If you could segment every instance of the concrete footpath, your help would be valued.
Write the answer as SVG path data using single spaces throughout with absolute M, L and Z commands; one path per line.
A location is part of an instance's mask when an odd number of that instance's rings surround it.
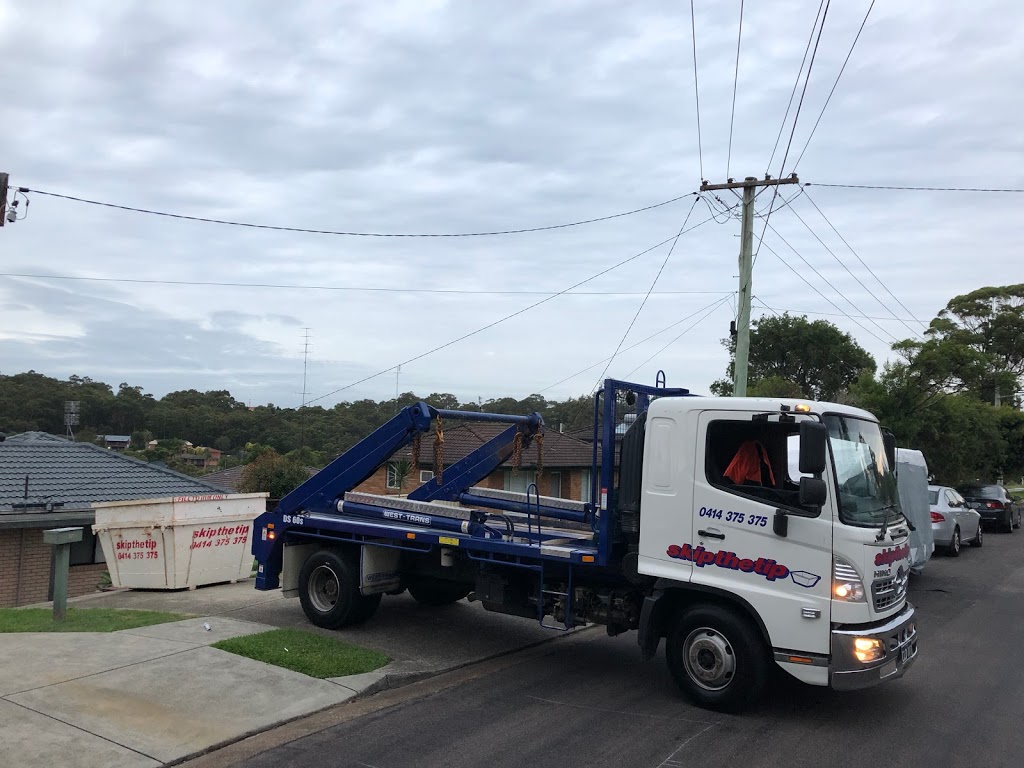
M 0 719 L 4 724 L 2 764 L 24 768 L 139 768 L 163 765 L 345 701 L 380 683 L 383 675 L 376 673 L 321 680 L 208 647 L 219 640 L 269 630 L 271 626 L 219 617 L 205 617 L 111 633 L 0 633 Z
M 386 596 L 376 615 L 364 625 L 340 631 L 321 630 L 308 623 L 297 600 L 284 599 L 280 592 L 259 593 L 250 581 L 183 591 L 116 591 L 73 599 L 73 606 L 160 610 L 199 616 L 182 621 L 110 633 L 0 633 L 0 717 L 5 726 L 1 764 L 30 768 L 132 768 L 176 763 L 188 757 L 379 690 L 393 688 L 543 643 L 565 635 L 540 628 L 535 622 L 491 613 L 465 601 L 442 607 L 421 606 L 407 595 Z M 386 652 L 394 661 L 375 672 L 324 681 L 208 647 L 219 640 L 277 628 L 294 627 Z

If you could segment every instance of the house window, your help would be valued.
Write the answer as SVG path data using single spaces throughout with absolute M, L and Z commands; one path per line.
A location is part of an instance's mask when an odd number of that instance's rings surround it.
M 392 463 L 388 463 L 386 469 L 387 473 L 386 482 L 386 487 L 390 489 L 400 489 L 400 479 L 396 465 Z
M 70 566 L 99 564 L 105 561 L 100 541 L 91 530 L 91 526 L 83 526 L 82 541 L 71 543 L 70 550 Z
M 590 503 L 592 499 L 591 474 L 591 469 L 584 469 L 581 473 L 581 500 L 585 503 Z
M 512 470 L 506 470 L 504 474 L 504 490 L 520 493 L 526 493 L 529 486 L 535 482 L 535 472 L 532 470 L 521 470 L 517 473 L 513 474 Z
M 428 482 L 434 478 L 434 474 L 433 471 L 427 470 L 420 470 L 419 477 L 420 483 L 424 483 Z
M 548 491 L 547 495 L 557 498 L 561 498 L 562 494 L 562 481 L 560 472 L 544 473 L 542 482 L 546 486 Z
M 536 474 L 534 470 L 520 470 L 517 474 L 513 474 L 511 470 L 506 470 L 504 474 L 504 490 L 525 494 L 531 485 L 536 482 Z M 541 495 L 561 498 L 561 472 L 543 472 L 538 490 Z

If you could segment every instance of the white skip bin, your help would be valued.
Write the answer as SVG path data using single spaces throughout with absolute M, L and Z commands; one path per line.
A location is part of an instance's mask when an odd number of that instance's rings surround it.
M 267 493 L 252 493 L 177 497 L 95 504 L 96 522 L 92 529 L 100 539 L 113 586 L 144 589 L 181 589 L 248 578 L 251 574 L 253 559 L 251 552 L 254 519 L 266 509 Z

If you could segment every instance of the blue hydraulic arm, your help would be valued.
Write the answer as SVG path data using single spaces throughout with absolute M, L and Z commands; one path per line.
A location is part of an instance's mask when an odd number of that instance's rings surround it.
M 344 453 L 315 475 L 282 498 L 275 512 L 283 514 L 293 514 L 300 511 L 335 513 L 338 497 L 351 490 L 367 479 L 398 450 L 412 442 L 416 434 L 429 432 L 433 417 L 440 412 L 425 403 L 404 407 L 396 416 Z
M 521 433 L 523 449 L 529 446 L 532 439 L 543 427 L 543 419 L 537 412 L 526 416 L 517 416 L 456 411 L 437 411 L 442 418 L 478 420 L 513 424 L 511 426 L 465 457 L 443 471 L 441 478 L 435 477 L 407 495 L 409 499 L 419 501 L 456 501 L 466 491 L 488 476 L 512 455 L 516 436 Z

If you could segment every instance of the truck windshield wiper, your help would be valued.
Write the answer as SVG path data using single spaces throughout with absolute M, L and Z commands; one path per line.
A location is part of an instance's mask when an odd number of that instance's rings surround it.
M 898 509 L 897 504 L 891 504 L 882 508 L 882 510 L 885 514 L 881 528 L 876 540 L 880 542 L 883 541 L 888 530 L 890 512 Z M 911 531 L 917 530 L 908 517 L 904 515 L 903 517 Z

